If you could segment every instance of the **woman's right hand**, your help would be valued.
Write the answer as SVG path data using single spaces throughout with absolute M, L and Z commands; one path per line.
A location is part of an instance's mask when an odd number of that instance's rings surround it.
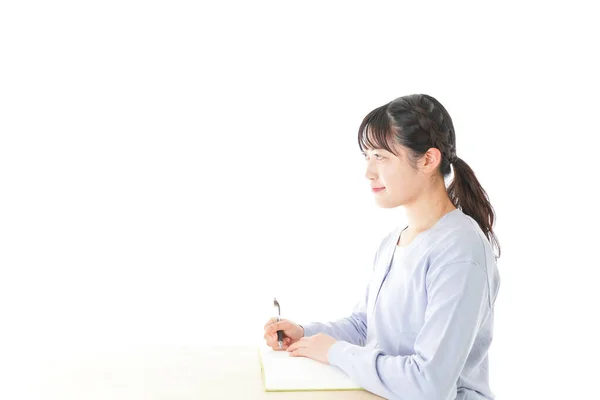
M 300 340 L 304 335 L 304 329 L 299 325 L 289 320 L 281 319 L 278 323 L 277 318 L 273 317 L 264 325 L 264 335 L 267 345 L 274 349 L 274 350 L 286 350 L 288 346 Z M 277 330 L 282 330 L 284 335 L 283 342 L 283 347 L 280 349 L 277 338 Z

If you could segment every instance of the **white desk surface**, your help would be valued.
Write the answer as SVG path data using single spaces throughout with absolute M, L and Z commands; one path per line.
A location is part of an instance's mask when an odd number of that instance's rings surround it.
M 83 357 L 69 361 L 53 361 L 45 364 L 38 382 L 39 386 L 38 390 L 42 399 L 81 400 L 108 399 L 112 400 L 205 399 L 238 399 L 242 400 L 267 399 L 273 400 L 304 399 L 324 400 L 328 399 L 373 400 L 382 398 L 366 391 L 265 392 L 262 379 L 258 347 L 234 347 L 183 348 L 166 350 L 118 352 L 93 356 Z

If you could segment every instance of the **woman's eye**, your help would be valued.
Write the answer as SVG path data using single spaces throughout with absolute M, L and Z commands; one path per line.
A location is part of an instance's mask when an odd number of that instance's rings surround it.
M 374 152 L 373 157 L 375 157 L 375 159 L 380 160 L 384 159 L 384 157 L 379 154 L 375 153 Z M 366 161 L 368 159 L 368 155 L 366 153 L 362 153 L 362 155 Z

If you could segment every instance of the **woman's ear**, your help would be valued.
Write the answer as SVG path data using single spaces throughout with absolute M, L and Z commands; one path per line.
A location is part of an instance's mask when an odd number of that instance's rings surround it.
M 442 155 L 439 149 L 431 147 L 433 148 L 429 148 L 422 158 L 422 163 L 423 161 L 422 168 L 423 172 L 430 173 L 434 172 L 438 169 L 442 159 Z

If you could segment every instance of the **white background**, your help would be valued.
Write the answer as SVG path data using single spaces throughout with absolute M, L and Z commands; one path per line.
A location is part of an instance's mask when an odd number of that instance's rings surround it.
M 458 153 L 475 171 L 497 211 L 496 231 L 504 251 L 499 261 L 502 284 L 496 310 L 495 338 L 490 356 L 491 387 L 500 399 L 592 398 L 597 394 L 598 274 L 596 205 L 598 122 L 598 27 L 592 8 L 575 2 L 485 6 L 479 3 L 445 5 L 416 2 L 219 2 L 217 6 L 175 1 L 7 2 L 0 7 L 0 381 L 4 390 L 29 387 L 31 373 L 49 359 L 74 359 L 99 352 L 166 347 L 256 344 L 262 340 L 262 329 L 276 295 L 285 317 L 300 322 L 345 317 L 361 295 L 377 244 L 388 230 L 404 222 L 403 209 L 378 209 L 369 190 L 356 138 L 358 125 L 369 110 L 409 93 L 427 93 L 442 101 L 454 119 Z

